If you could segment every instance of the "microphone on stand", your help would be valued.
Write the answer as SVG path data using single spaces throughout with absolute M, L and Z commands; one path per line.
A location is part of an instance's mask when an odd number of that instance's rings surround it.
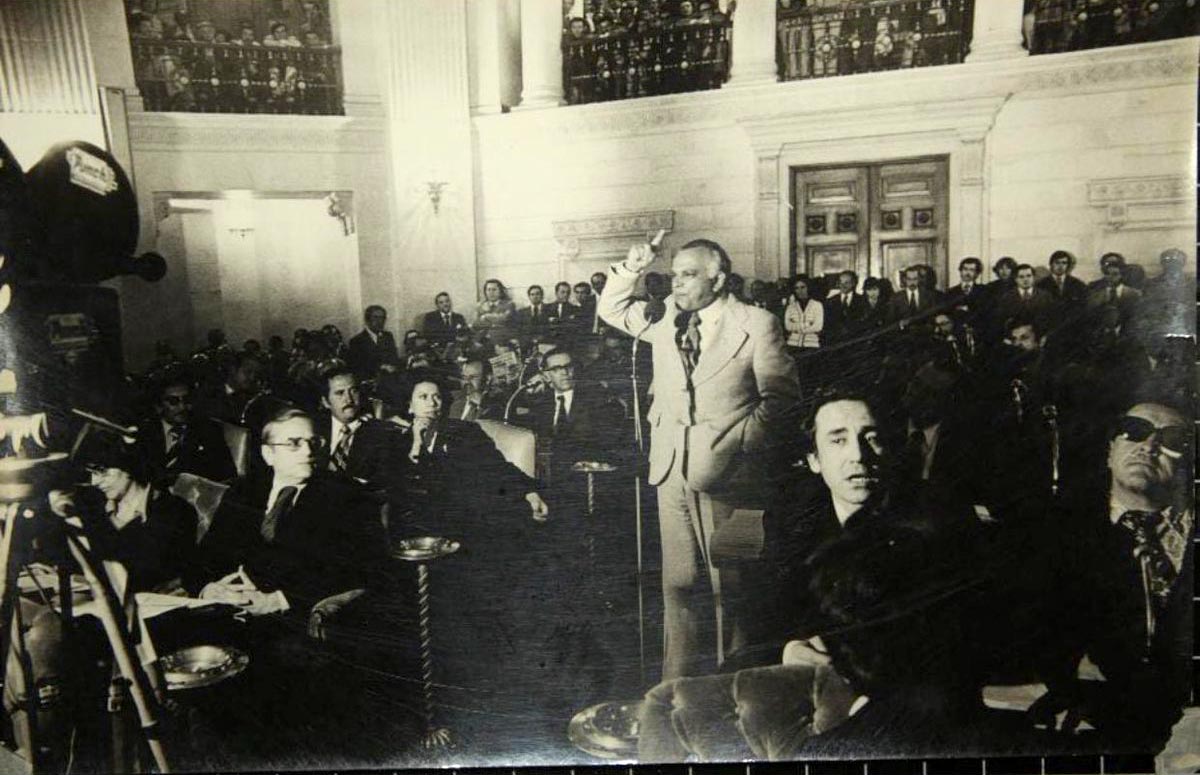
M 1055 404 L 1047 404 L 1042 409 L 1042 414 L 1051 433 L 1051 491 L 1052 495 L 1058 495 L 1059 491 L 1060 469 L 1060 434 L 1057 419 L 1059 415 Z
M 1015 379 L 1011 381 L 1012 399 L 1015 406 L 1017 423 L 1020 424 L 1023 420 L 1024 410 L 1023 401 L 1026 388 L 1025 384 L 1019 379 Z
M 511 395 L 506 403 L 504 415 L 504 422 L 508 422 L 514 401 L 523 392 L 540 392 L 546 388 L 547 384 L 544 373 L 539 372 L 533 377 L 521 383 Z

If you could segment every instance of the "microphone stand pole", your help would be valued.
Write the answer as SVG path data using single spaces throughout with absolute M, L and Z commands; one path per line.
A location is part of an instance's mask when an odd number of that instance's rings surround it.
M 638 453 L 635 469 L 635 524 L 636 546 L 636 568 L 638 611 L 639 673 L 642 687 L 646 686 L 644 580 L 642 489 L 641 467 L 644 453 L 644 440 L 638 381 L 638 350 L 641 338 L 654 323 L 648 322 L 645 328 L 635 336 L 632 347 L 631 366 L 631 381 L 633 405 L 634 435 Z

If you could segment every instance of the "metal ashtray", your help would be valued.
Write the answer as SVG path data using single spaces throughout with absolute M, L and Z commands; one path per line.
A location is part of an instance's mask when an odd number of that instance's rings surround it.
M 231 647 L 214 645 L 200 645 L 181 649 L 162 658 L 160 662 L 169 691 L 185 690 L 210 686 L 237 675 L 245 669 L 249 662 L 249 656 L 240 650 Z
M 440 537 L 424 536 L 397 541 L 392 552 L 392 556 L 398 559 L 417 562 L 435 559 L 455 553 L 461 548 L 461 544 L 457 541 Z
M 572 471 L 578 473 L 605 473 L 614 472 L 618 469 L 615 465 L 601 461 L 579 461 L 572 465 Z
M 639 730 L 638 717 L 641 701 L 616 701 L 598 704 L 587 708 L 576 714 L 569 723 L 568 734 L 571 743 L 584 752 L 603 759 L 633 761 L 637 756 Z

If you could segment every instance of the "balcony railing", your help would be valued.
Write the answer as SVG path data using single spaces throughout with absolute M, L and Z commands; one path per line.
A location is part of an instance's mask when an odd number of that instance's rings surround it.
M 781 6 L 777 13 L 777 55 L 781 80 L 795 80 L 936 65 L 961 63 L 968 49 L 971 33 L 973 3 L 967 0 L 860 0 L 854 3 L 789 9 Z M 1009 2 L 1013 0 L 984 0 L 988 2 Z
M 696 23 L 643 32 L 618 32 L 574 39 L 567 35 L 563 42 L 564 91 L 570 105 L 719 88 L 729 77 L 732 22 L 725 20 L 718 23 Z
M 1163 40 L 1197 34 L 1200 30 L 1200 6 L 1189 0 L 1035 0 L 1027 2 L 1026 29 L 1030 53 L 1045 54 Z
M 337 47 L 267 47 L 134 38 L 131 42 L 136 80 L 147 110 L 219 113 L 254 113 L 339 115 L 343 113 L 341 64 L 341 50 Z

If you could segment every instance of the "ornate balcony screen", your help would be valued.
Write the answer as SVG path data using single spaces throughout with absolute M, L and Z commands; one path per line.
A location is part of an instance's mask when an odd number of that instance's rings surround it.
M 341 48 L 333 46 L 309 47 L 273 47 L 136 38 L 131 41 L 136 80 L 147 110 L 219 113 L 254 113 L 339 115 L 343 113 L 341 64 Z
M 713 23 L 697 23 L 639 32 L 624 31 L 574 38 L 568 32 L 563 41 L 564 90 L 570 105 L 719 88 L 729 77 L 732 24 L 728 19 Z
M 970 0 L 858 0 L 832 4 L 799 6 L 796 2 L 780 2 L 777 14 L 777 54 L 781 80 L 795 80 L 927 66 L 961 63 L 969 47 L 973 4 Z
M 1031 54 L 1045 54 L 1162 40 L 1198 34 L 1200 30 L 1200 5 L 1191 0 L 1034 0 L 1026 3 L 1026 37 Z

